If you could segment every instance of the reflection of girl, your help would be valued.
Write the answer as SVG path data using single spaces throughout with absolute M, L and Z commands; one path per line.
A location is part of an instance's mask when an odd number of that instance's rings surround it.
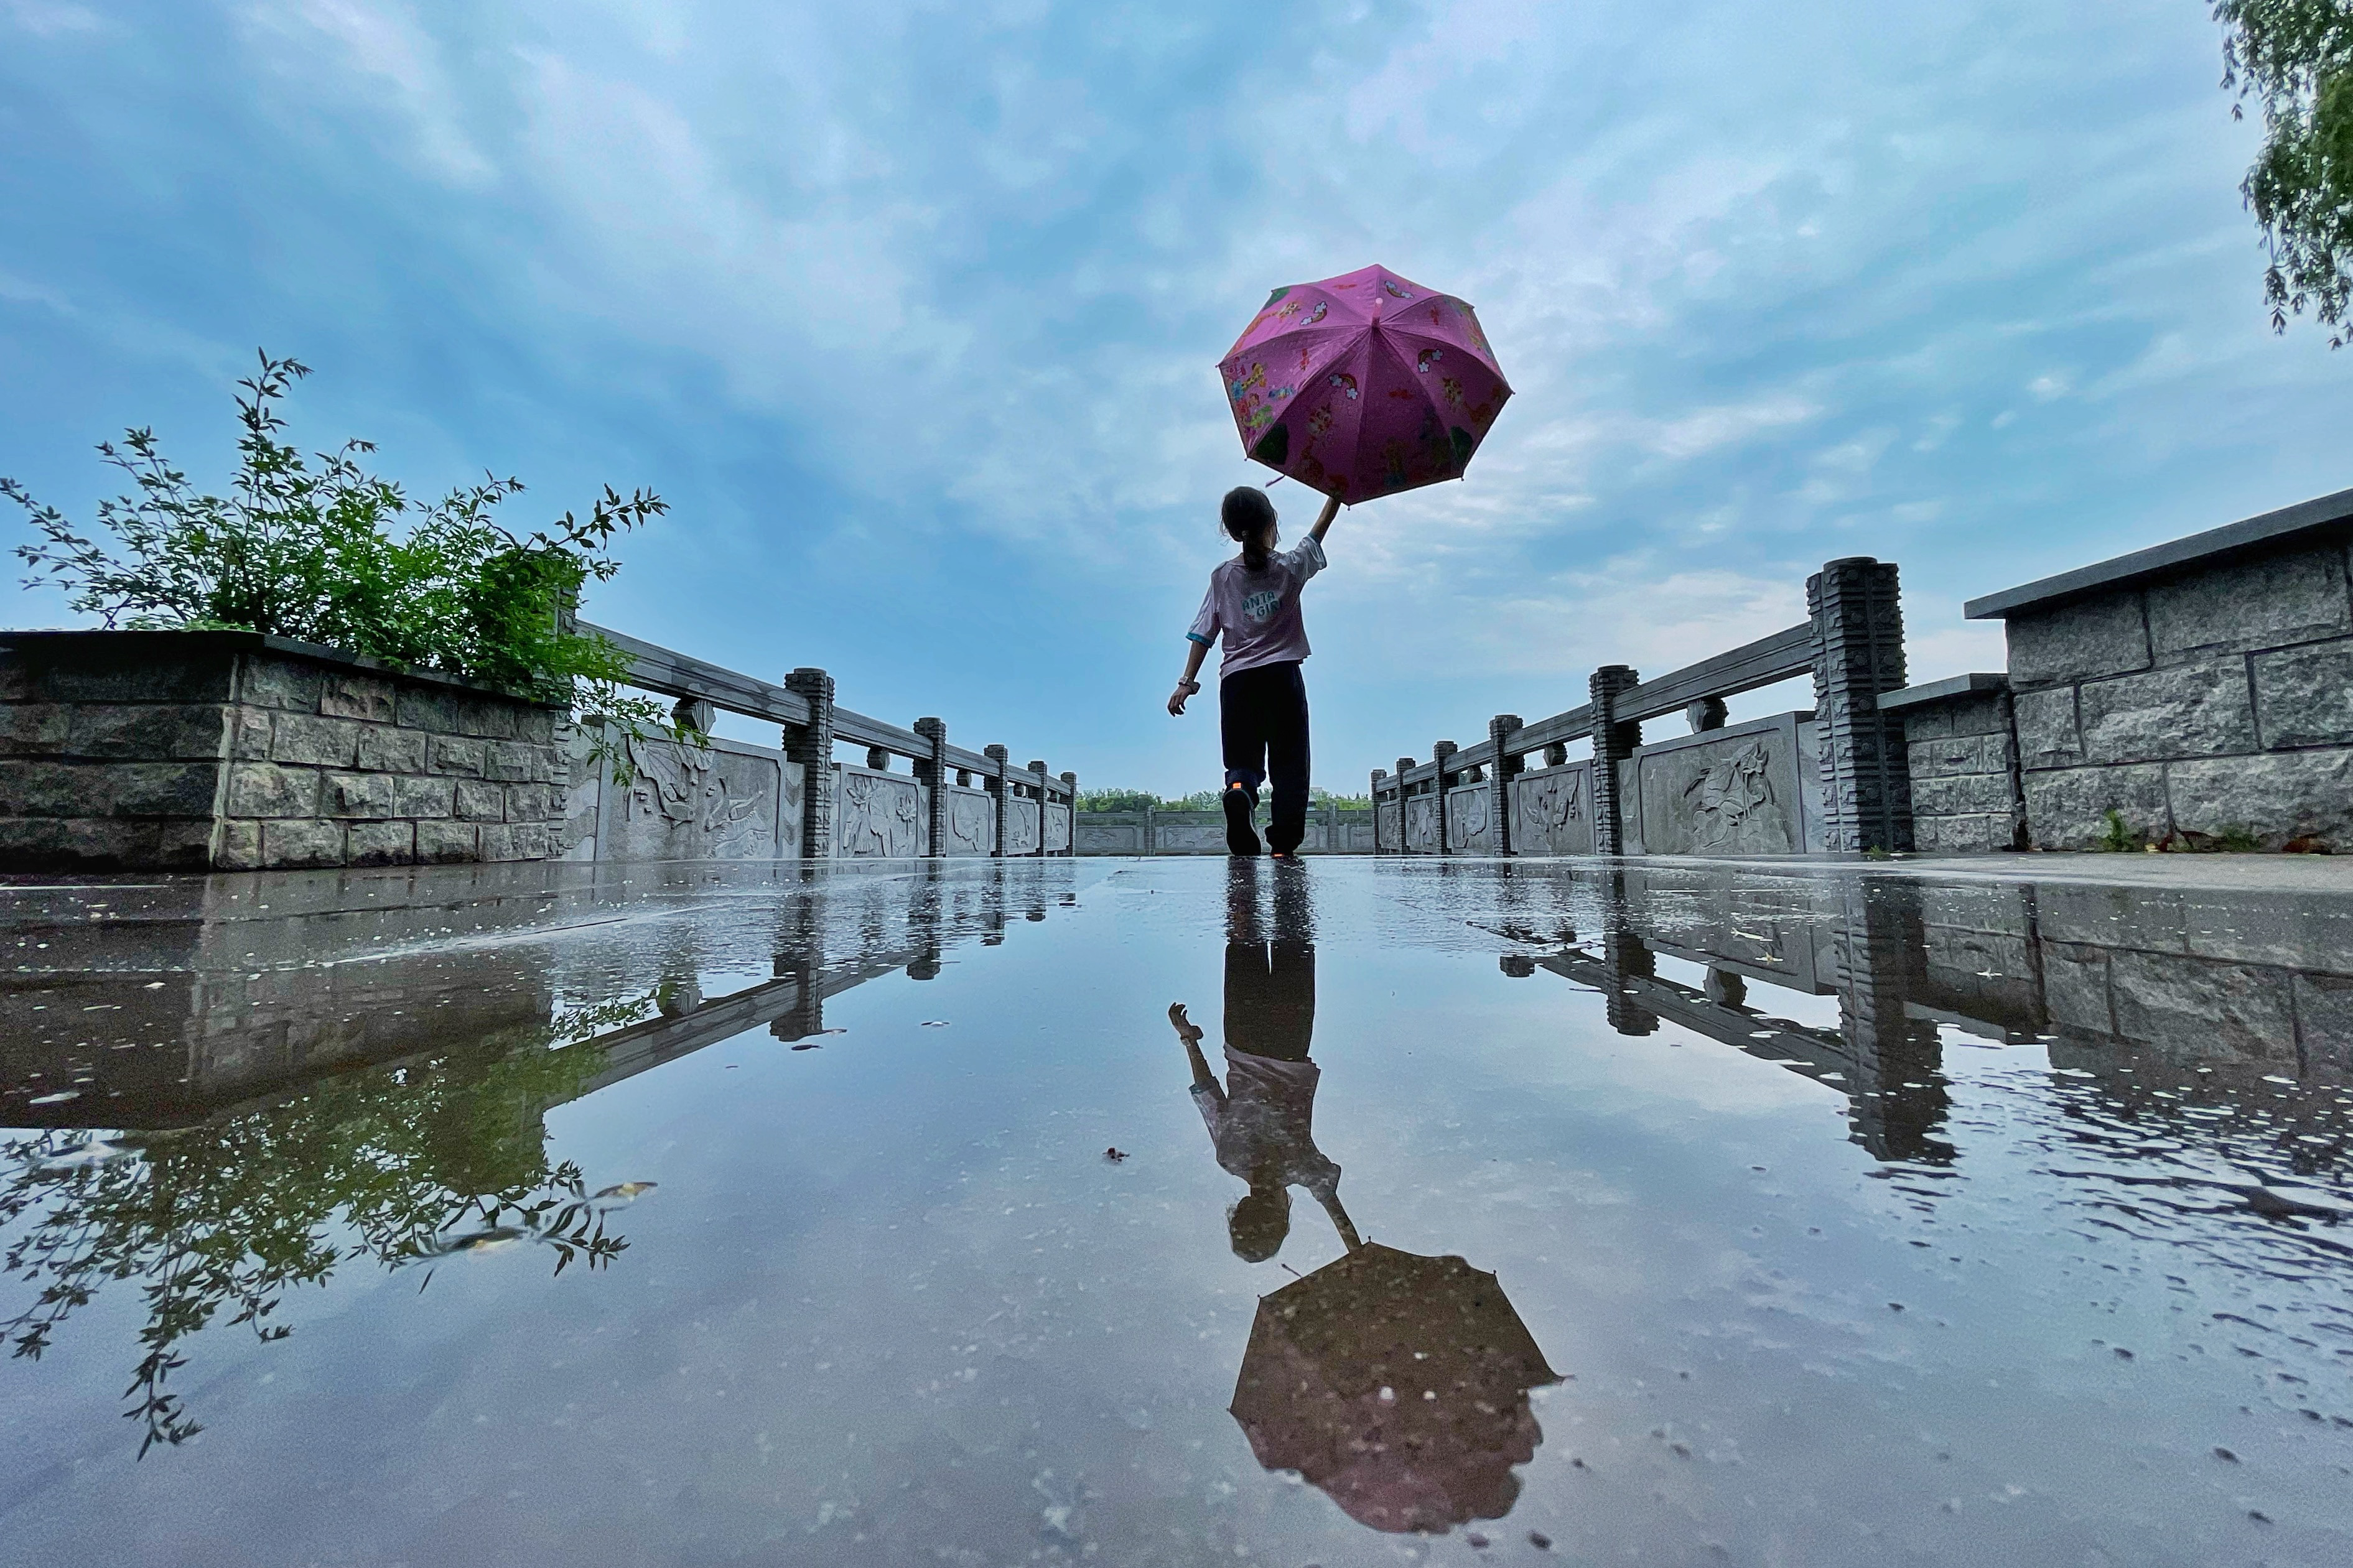
M 1229 1211 L 1229 1235 L 1234 1253 L 1253 1263 L 1273 1257 L 1288 1235 L 1291 1185 L 1305 1186 L 1326 1211 L 1351 1250 L 1361 1243 L 1336 1194 L 1341 1168 L 1314 1146 L 1311 1115 L 1321 1070 L 1310 1058 L 1314 1006 L 1314 949 L 1298 922 L 1282 921 L 1274 941 L 1257 941 L 1254 878 L 1242 877 L 1250 908 L 1238 915 L 1226 949 L 1224 996 L 1227 1082 L 1221 1089 L 1200 1049 L 1203 1032 L 1190 1022 L 1183 1004 L 1173 1004 L 1168 1012 L 1193 1068 L 1193 1096 L 1207 1125 L 1219 1166 L 1250 1184 L 1250 1190 Z

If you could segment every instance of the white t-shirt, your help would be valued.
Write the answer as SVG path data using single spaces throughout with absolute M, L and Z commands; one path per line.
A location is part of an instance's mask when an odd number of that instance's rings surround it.
M 1304 583 L 1327 564 L 1321 543 L 1311 535 L 1293 550 L 1271 556 L 1263 569 L 1253 574 L 1238 556 L 1214 569 L 1207 595 L 1187 635 L 1188 638 L 1206 647 L 1215 646 L 1222 635 L 1221 678 L 1271 664 L 1304 659 L 1310 653 L 1300 607 L 1301 590 Z

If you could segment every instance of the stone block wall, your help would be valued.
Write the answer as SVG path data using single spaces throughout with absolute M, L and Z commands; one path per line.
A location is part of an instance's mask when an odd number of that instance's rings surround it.
M 1915 847 L 1921 854 L 1946 855 L 2006 850 L 2025 847 L 2025 824 L 2019 796 L 2018 753 L 2007 683 L 1999 676 L 1980 675 L 1957 678 L 1883 698 L 1882 710 L 1900 716 L 1908 757 Z
M 565 807 L 565 770 L 554 739 L 560 710 L 440 677 L 397 673 L 369 661 L 282 639 L 230 632 L 0 633 L 0 869 L 251 868 L 545 859 L 555 847 Z
M 2006 615 L 2026 823 L 2035 847 L 2089 848 L 2100 844 L 2114 810 L 2126 835 L 2140 841 L 2353 850 L 2353 589 L 2345 538 L 2299 538 Z

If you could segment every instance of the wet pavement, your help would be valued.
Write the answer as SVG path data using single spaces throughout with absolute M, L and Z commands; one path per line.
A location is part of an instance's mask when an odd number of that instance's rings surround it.
M 2352 882 L 2298 867 L 2289 887 L 2058 858 L 1949 868 L 1321 859 L 1301 867 L 1180 858 L 801 867 L 524 867 L 152 879 L 0 889 L 0 1562 L 36 1563 L 2339 1563 L 2353 1560 Z

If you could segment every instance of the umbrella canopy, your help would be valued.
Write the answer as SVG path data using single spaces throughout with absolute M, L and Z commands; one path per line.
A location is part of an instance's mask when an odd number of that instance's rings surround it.
M 1454 1525 L 1506 1514 L 1519 1492 L 1514 1467 L 1531 1460 L 1543 1436 L 1529 1408 L 1528 1390 L 1559 1382 L 1494 1279 L 1458 1257 L 1428 1258 L 1368 1243 L 1261 1300 L 1230 1409 L 1263 1468 L 1296 1470 L 1358 1521 L 1385 1531 L 1442 1532 Z
M 1351 503 L 1460 477 L 1511 393 L 1471 305 L 1456 298 L 1433 292 L 1377 266 L 1335 279 L 1276 289 L 1219 366 L 1247 455 L 1322 492 Z

